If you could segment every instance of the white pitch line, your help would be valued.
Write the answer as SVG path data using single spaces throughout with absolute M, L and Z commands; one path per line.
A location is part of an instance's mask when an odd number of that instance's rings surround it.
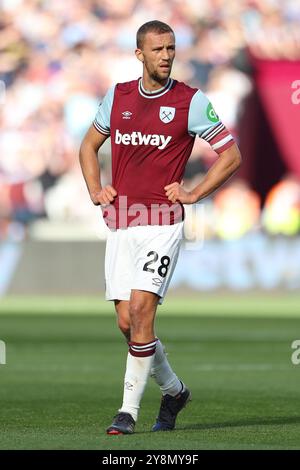
M 286 364 L 288 365 L 280 364 L 279 365 L 266 363 L 264 364 L 243 364 L 239 363 L 237 364 L 231 363 L 233 364 L 204 364 L 198 365 L 194 367 L 195 370 L 204 371 L 251 371 L 284 370 L 292 370 L 292 364 Z

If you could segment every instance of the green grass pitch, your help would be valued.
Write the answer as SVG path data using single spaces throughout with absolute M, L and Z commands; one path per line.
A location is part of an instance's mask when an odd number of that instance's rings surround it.
M 291 361 L 293 340 L 300 339 L 300 296 L 228 296 L 218 297 L 211 295 L 188 299 L 169 298 L 159 310 L 156 326 L 158 335 L 165 344 L 171 362 L 177 373 L 192 390 L 193 400 L 178 417 L 176 430 L 168 433 L 150 433 L 160 404 L 160 391 L 150 378 L 142 403 L 135 434 L 127 436 L 106 436 L 105 430 L 121 403 L 123 379 L 127 347 L 116 326 L 112 305 L 95 299 L 8 299 L 0 302 L 0 339 L 6 342 L 7 364 L 0 366 L 0 449 L 95 449 L 118 450 L 253 449 L 300 449 L 300 365 L 293 365 Z

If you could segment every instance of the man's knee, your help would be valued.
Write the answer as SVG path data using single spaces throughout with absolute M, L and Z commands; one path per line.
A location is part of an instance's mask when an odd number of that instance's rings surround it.
M 130 303 L 129 310 L 130 317 L 131 323 L 132 328 L 136 331 L 142 330 L 152 325 L 153 321 L 153 313 L 144 302 L 140 301 L 135 301 Z

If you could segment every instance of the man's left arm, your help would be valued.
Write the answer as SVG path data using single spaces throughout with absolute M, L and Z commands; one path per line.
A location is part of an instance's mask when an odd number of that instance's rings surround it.
M 209 170 L 199 185 L 189 192 L 184 190 L 183 186 L 177 182 L 165 186 L 166 195 L 173 204 L 177 201 L 186 204 L 193 204 L 208 196 L 212 193 L 228 180 L 236 171 L 240 167 L 241 161 L 241 155 L 237 145 L 234 142 L 231 146 L 219 154 L 219 157 Z

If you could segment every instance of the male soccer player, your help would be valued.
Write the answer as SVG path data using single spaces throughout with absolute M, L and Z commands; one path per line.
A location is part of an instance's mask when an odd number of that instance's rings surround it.
M 150 21 L 141 26 L 137 33 L 136 58 L 143 63 L 143 78 L 125 83 L 119 83 L 109 89 L 98 111 L 94 121 L 83 140 L 80 151 L 80 159 L 82 170 L 92 202 L 102 207 L 104 219 L 111 230 L 108 234 L 105 263 L 106 299 L 114 301 L 120 329 L 127 339 L 129 348 L 124 382 L 123 403 L 106 432 L 110 434 L 133 434 L 138 415 L 140 403 L 149 373 L 153 376 L 163 393 L 159 413 L 152 431 L 174 430 L 177 415 L 191 398 L 190 390 L 178 378 L 170 366 L 161 343 L 155 335 L 154 324 L 157 305 L 162 303 L 176 264 L 183 227 L 183 204 L 193 204 L 212 193 L 236 171 L 240 164 L 240 153 L 231 135 L 219 119 L 209 101 L 202 92 L 170 78 L 175 52 L 175 38 L 173 30 L 166 24 L 159 21 Z M 201 183 L 188 193 L 180 183 L 197 134 L 206 140 L 220 156 L 210 169 Z M 112 185 L 101 186 L 100 171 L 97 155 L 99 148 L 111 136 L 112 160 Z

